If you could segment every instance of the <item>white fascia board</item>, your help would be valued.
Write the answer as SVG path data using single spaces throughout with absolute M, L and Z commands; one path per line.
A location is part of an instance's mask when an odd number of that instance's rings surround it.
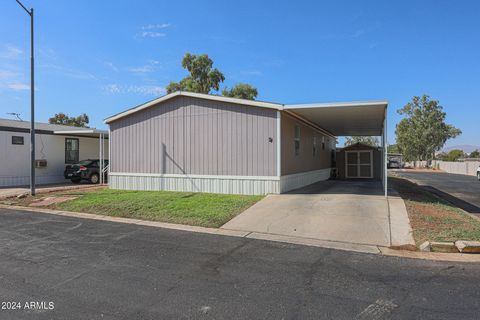
M 378 106 L 388 106 L 388 100 L 371 100 L 369 101 L 364 101 L 342 102 L 324 103 L 302 104 L 294 104 L 284 105 L 284 110 L 293 109 L 308 109 L 317 108 L 340 107 L 347 107 Z
M 106 130 L 91 129 L 88 129 L 84 130 L 56 130 L 52 132 L 55 134 L 108 134 L 108 131 Z
M 103 121 L 107 124 L 111 122 L 140 111 L 162 102 L 178 96 L 184 96 L 215 101 L 219 101 L 223 102 L 240 104 L 250 106 L 267 108 L 281 110 L 283 109 L 283 105 L 281 104 L 266 102 L 252 100 L 248 100 L 228 97 L 218 96 L 213 95 L 196 93 L 188 92 L 176 91 L 178 92 L 171 93 L 138 106 L 107 118 Z

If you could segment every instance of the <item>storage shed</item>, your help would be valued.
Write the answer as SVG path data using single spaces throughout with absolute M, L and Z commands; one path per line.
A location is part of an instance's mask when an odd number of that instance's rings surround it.
M 374 179 L 378 180 L 382 179 L 382 173 L 383 165 L 381 148 L 359 143 L 358 143 L 336 150 L 336 158 L 337 178 L 342 179 L 356 179 L 360 178 L 365 179 Z

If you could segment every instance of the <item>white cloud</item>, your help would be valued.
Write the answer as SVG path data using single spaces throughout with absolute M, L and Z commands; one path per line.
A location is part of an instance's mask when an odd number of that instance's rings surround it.
M 111 70 L 115 72 L 119 72 L 119 70 L 112 62 L 106 61 L 104 63 L 105 67 L 106 66 L 111 69 Z
M 242 75 L 253 76 L 261 76 L 264 74 L 261 71 L 254 69 L 250 70 L 246 70 L 241 72 Z
M 13 90 L 17 91 L 30 90 L 30 85 L 22 83 L 11 83 L 13 84 L 8 84 L 7 87 Z M 35 90 L 37 90 L 36 88 Z
M 152 38 L 165 37 L 166 35 L 165 33 L 149 31 L 144 31 L 139 35 L 144 38 Z
M 44 65 L 38 66 L 59 75 L 77 79 L 86 80 L 97 80 L 97 77 L 91 73 L 80 70 L 65 67 L 58 65 L 50 64 L 48 64 Z
M 159 31 L 165 29 L 171 26 L 171 24 L 167 23 L 162 23 L 160 24 L 149 24 L 141 27 L 142 32 L 141 32 L 134 37 L 139 38 L 137 37 L 145 38 L 156 38 L 165 37 L 166 33 Z
M 13 78 L 18 76 L 19 75 L 18 73 L 7 70 L 0 70 L 0 80 L 4 80 Z
M 158 96 L 166 94 L 166 90 L 164 87 L 152 85 L 126 85 L 110 84 L 103 87 L 104 91 L 111 94 L 132 94 L 149 95 Z
M 126 69 L 129 71 L 133 73 L 139 74 L 143 74 L 152 72 L 156 69 L 160 62 L 156 60 L 150 59 L 147 64 L 142 66 L 137 67 L 133 67 Z
M 164 23 L 160 24 L 151 24 L 144 26 L 142 26 L 142 30 L 160 29 L 163 29 L 171 26 L 171 24 L 167 23 Z
M 16 59 L 20 57 L 23 53 L 23 51 L 19 48 L 12 45 L 5 45 L 5 47 L 0 53 L 0 57 L 6 59 Z

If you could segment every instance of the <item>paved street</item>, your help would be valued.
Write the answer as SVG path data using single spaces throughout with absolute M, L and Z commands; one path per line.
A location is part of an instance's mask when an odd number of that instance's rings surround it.
M 409 179 L 421 185 L 428 186 L 434 192 L 468 212 L 476 214 L 480 214 L 480 183 L 475 176 L 471 176 L 447 173 L 443 172 L 426 172 L 404 171 L 399 171 L 395 170 L 395 173 L 402 177 Z
M 141 226 L 0 209 L 0 296 L 3 301 L 42 301 L 54 303 L 54 310 L 34 311 L 30 310 L 0 311 L 0 319 L 437 319 L 478 319 L 480 307 L 480 265 L 423 261 L 348 252 L 241 238 L 193 233 Z

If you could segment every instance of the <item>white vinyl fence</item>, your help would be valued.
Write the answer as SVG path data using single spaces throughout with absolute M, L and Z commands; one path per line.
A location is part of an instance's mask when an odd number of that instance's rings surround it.
M 433 165 L 441 170 L 445 171 L 449 173 L 468 175 L 475 176 L 477 175 L 477 169 L 480 165 L 480 161 L 473 161 L 457 162 L 453 162 L 434 160 Z
M 466 175 L 475 176 L 477 175 L 477 169 L 480 165 L 480 161 L 471 161 L 459 162 L 461 161 L 456 162 L 436 160 L 431 161 L 431 167 L 437 168 L 444 171 L 449 173 Z M 414 161 L 410 162 L 407 162 L 406 165 L 407 166 L 418 168 L 424 168 L 428 166 L 427 161 Z

